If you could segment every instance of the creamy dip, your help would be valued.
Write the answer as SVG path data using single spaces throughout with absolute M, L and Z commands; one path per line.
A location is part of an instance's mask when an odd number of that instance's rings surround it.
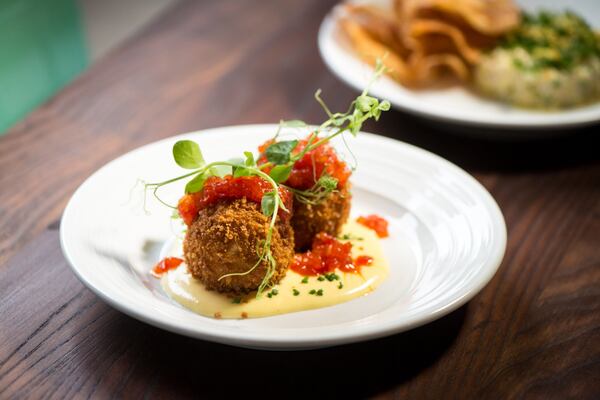
M 600 98 L 600 36 L 592 30 L 582 18 L 571 12 L 553 13 L 543 11 L 534 15 L 524 14 L 521 24 L 503 38 L 498 48 L 483 57 L 476 67 L 474 81 L 477 88 L 484 94 L 515 105 L 530 108 L 555 109 L 571 107 L 595 101 Z
M 555 68 L 533 69 L 529 70 L 518 67 L 520 61 L 526 65 L 531 59 L 531 55 L 521 48 L 514 49 L 496 49 L 490 55 L 483 57 L 475 72 L 475 83 L 477 87 L 483 94 L 520 107 L 549 109 L 566 108 L 584 104 L 596 100 L 600 97 L 600 59 L 592 58 L 575 66 L 568 70 L 562 70 Z
M 263 317 L 324 307 L 342 303 L 370 293 L 388 277 L 389 269 L 378 238 L 375 232 L 353 221 L 349 221 L 344 227 L 342 233 L 353 239 L 352 258 L 367 255 L 373 258 L 372 264 L 361 268 L 360 273 L 346 273 L 336 270 L 337 279 L 330 280 L 313 276 L 307 278 L 291 270 L 287 271 L 286 276 L 275 286 L 258 298 L 253 294 L 240 298 L 231 298 L 215 291 L 208 291 L 201 282 L 193 278 L 188 272 L 184 263 L 177 268 L 169 271 L 163 275 L 161 282 L 163 288 L 170 297 L 185 307 L 199 314 L 210 317 L 235 319 Z

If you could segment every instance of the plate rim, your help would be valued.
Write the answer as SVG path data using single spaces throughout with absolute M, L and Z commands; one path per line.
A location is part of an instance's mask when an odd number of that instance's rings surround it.
M 468 119 L 454 116 L 450 113 L 442 114 L 427 110 L 416 103 L 399 102 L 394 99 L 388 99 L 394 107 L 426 119 L 434 121 L 451 123 L 457 126 L 472 127 L 486 127 L 503 131 L 511 131 L 519 129 L 527 130 L 531 134 L 537 131 L 550 130 L 554 131 L 589 126 L 600 123 L 600 102 L 596 103 L 597 113 L 596 118 L 576 115 L 566 115 L 562 112 L 550 112 L 546 114 L 542 112 L 538 115 L 546 117 L 541 121 L 536 122 L 523 119 L 500 119 L 491 121 L 475 117 Z M 320 55 L 329 71 L 348 86 L 360 92 L 362 91 L 366 82 L 358 83 L 351 75 L 338 67 L 333 55 L 327 50 L 335 40 L 332 36 L 335 29 L 335 14 L 343 4 L 337 4 L 326 14 L 320 24 L 317 39 L 317 43 Z M 351 56 L 366 70 L 374 70 L 371 66 L 352 54 Z M 377 84 L 370 90 L 373 95 L 377 96 Z M 410 89 L 406 89 L 410 93 Z
M 497 229 L 494 233 L 498 242 L 493 248 L 494 252 L 482 268 L 484 272 L 470 288 L 447 304 L 425 315 L 417 315 L 407 322 L 389 321 L 385 324 L 371 324 L 361 327 L 360 332 L 335 333 L 314 335 L 305 335 L 298 338 L 278 337 L 265 337 L 232 330 L 225 332 L 198 330 L 152 315 L 109 296 L 83 274 L 70 253 L 66 229 L 69 216 L 80 192 L 93 180 L 96 175 L 122 158 L 136 152 L 141 152 L 147 147 L 166 142 L 170 142 L 177 138 L 210 133 L 215 134 L 220 131 L 237 132 L 247 130 L 276 129 L 278 124 L 245 124 L 211 128 L 175 135 L 140 146 L 117 157 L 108 162 L 94 172 L 76 189 L 65 207 L 61 220 L 59 236 L 61 249 L 71 269 L 83 284 L 104 301 L 116 309 L 128 315 L 153 326 L 190 337 L 219 343 L 245 347 L 276 350 L 295 350 L 324 347 L 364 341 L 400 333 L 421 326 L 448 314 L 462 306 L 482 290 L 495 275 L 500 266 L 506 251 L 507 239 L 506 223 L 499 207 L 491 195 L 482 184 L 466 171 L 449 161 L 435 154 L 408 143 L 371 133 L 361 131 L 359 134 L 373 139 L 408 147 L 412 151 L 442 163 L 446 167 L 454 170 L 473 185 L 486 202 L 486 208 L 490 213 L 490 217 L 495 223 Z

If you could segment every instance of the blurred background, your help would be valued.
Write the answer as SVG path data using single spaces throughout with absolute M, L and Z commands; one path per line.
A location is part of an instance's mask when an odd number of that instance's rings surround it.
M 63 87 L 101 57 L 153 19 L 177 0 L 0 0 L 0 114 L 0 136 L 37 106 Z

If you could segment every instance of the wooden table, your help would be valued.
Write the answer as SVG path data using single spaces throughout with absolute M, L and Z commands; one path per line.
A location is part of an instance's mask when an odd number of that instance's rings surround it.
M 281 353 L 246 350 L 189 339 L 157 329 L 117 312 L 84 287 L 70 270 L 59 248 L 58 234 L 60 214 L 73 191 L 92 172 L 111 159 L 142 144 L 182 132 L 233 124 L 274 122 L 295 117 L 318 123 L 323 115 L 311 95 L 320 86 L 328 103 L 341 110 L 356 94 L 332 76 L 321 62 L 316 45 L 318 24 L 334 2 L 318 0 L 290 1 L 191 1 L 175 5 L 151 25 L 101 61 L 0 139 L 0 398 L 40 397 L 227 397 L 241 394 L 311 398 L 518 398 L 600 398 L 600 168 L 597 145 L 591 145 L 599 127 L 585 129 L 547 140 L 500 142 L 457 135 L 400 112 L 391 112 L 365 129 L 428 148 L 467 169 L 491 192 L 505 214 L 509 236 L 507 252 L 499 271 L 487 287 L 468 304 L 444 318 L 409 332 L 376 341 L 315 351 Z

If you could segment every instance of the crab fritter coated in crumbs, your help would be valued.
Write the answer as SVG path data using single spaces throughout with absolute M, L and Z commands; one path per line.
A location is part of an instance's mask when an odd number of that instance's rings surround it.
M 291 222 L 294 231 L 295 245 L 295 250 L 298 252 L 307 251 L 311 246 L 314 238 L 319 232 L 324 232 L 333 236 L 337 236 L 343 225 L 347 220 L 350 212 L 351 202 L 350 184 L 346 183 L 342 189 L 332 193 L 323 201 L 317 205 L 306 204 L 294 199 L 294 211 Z
M 205 284 L 206 288 L 234 295 L 247 293 L 258 289 L 267 271 L 267 264 L 265 260 L 251 272 L 245 275 L 228 277 L 218 280 L 224 275 L 232 273 L 242 273 L 251 269 L 258 260 L 257 250 L 266 237 L 271 219 L 260 212 L 260 205 L 242 198 L 234 200 L 218 202 L 200 211 L 196 220 L 189 227 L 183 245 L 185 261 L 191 274 Z M 272 235 L 271 250 L 277 266 L 270 283 L 275 284 L 283 278 L 294 255 L 294 235 L 288 219 L 278 218 Z

